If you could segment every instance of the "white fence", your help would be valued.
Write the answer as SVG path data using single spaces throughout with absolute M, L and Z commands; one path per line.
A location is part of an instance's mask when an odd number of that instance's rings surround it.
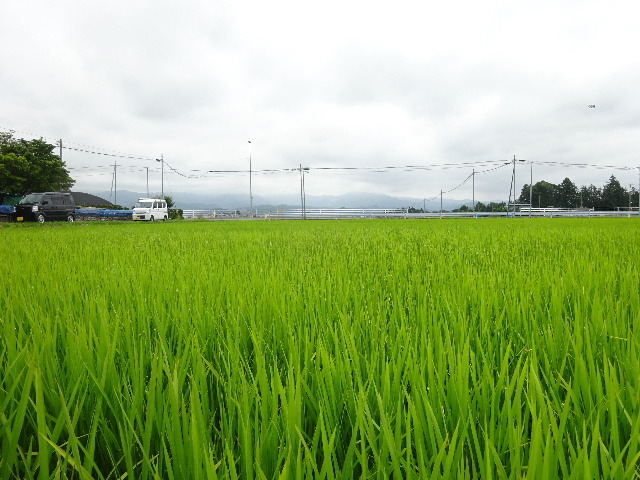
M 414 219 L 508 217 L 545 217 L 549 218 L 564 217 L 639 217 L 640 213 L 636 211 L 595 211 L 591 209 L 537 208 L 523 208 L 515 212 L 437 212 L 409 213 L 407 209 L 356 209 L 341 208 L 337 209 L 305 209 L 304 218 L 309 219 L 347 219 L 370 218 L 391 218 Z M 263 219 L 267 220 L 284 219 L 303 219 L 303 209 L 278 209 L 269 212 L 230 210 L 183 210 L 183 218 L 188 219 L 204 219 L 215 220 L 238 219 Z
M 279 210 L 261 215 L 265 219 L 293 219 L 297 218 L 316 219 L 336 219 L 359 218 L 407 218 L 408 210 L 403 208 L 397 209 L 355 209 L 341 208 L 335 209 L 324 208 L 320 209 L 295 209 Z
M 237 218 L 243 216 L 247 217 L 246 213 L 244 216 L 239 210 L 183 210 L 183 218 L 188 219 L 204 218 L 209 219 L 214 219 L 233 218 Z
M 230 210 L 183 210 L 183 218 L 188 219 L 196 219 L 198 218 L 213 219 L 251 218 L 272 219 L 315 219 L 366 218 L 407 218 L 408 209 L 354 209 L 341 208 L 337 209 L 306 209 L 303 214 L 303 209 L 279 209 L 267 212 Z

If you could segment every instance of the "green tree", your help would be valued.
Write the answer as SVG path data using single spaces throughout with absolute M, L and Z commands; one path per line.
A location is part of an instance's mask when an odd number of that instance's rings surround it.
M 556 194 L 558 186 L 549 182 L 544 181 L 540 181 L 533 185 L 532 194 L 532 207 L 542 207 L 555 206 L 556 198 Z M 523 186 L 519 199 L 516 202 L 529 204 L 530 195 L 529 184 Z
M 524 184 L 521 191 L 520 196 L 516 199 L 516 203 L 520 203 L 527 204 L 529 203 L 530 195 L 530 185 L 528 184 Z
M 586 208 L 599 208 L 601 201 L 601 189 L 592 184 L 587 187 L 583 185 L 580 190 L 580 197 L 581 205 Z
M 172 196 L 166 195 L 163 197 L 167 204 L 167 208 L 174 208 L 172 207 L 176 204 L 175 203 L 173 199 Z
M 612 175 L 606 185 L 602 189 L 602 202 L 601 207 L 607 210 L 613 210 L 617 207 L 628 206 L 629 201 L 627 192 L 621 185 L 614 175 Z
M 554 202 L 556 207 L 569 208 L 579 207 L 580 203 L 579 192 L 576 186 L 569 178 L 565 178 L 556 188 Z
M 476 212 L 491 212 L 495 211 L 500 212 L 506 212 L 506 202 L 490 202 L 487 204 L 480 202 L 476 202 Z
M 55 146 L 47 143 L 41 139 L 32 140 L 16 139 L 9 133 L 0 133 L 0 192 L 22 195 L 35 191 L 68 190 L 76 182 L 70 176 L 65 164 L 58 155 L 53 154 Z
M 631 197 L 631 206 L 634 207 L 638 207 L 638 203 L 639 199 L 638 194 L 638 190 L 633 186 L 632 185 L 628 191 L 628 193 Z

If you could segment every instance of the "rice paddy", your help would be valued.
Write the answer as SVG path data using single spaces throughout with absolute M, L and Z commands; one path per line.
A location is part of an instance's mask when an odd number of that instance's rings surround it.
M 482 219 L 429 221 L 398 220 L 121 223 L 18 225 L 0 230 L 0 478 L 161 479 L 356 479 L 520 479 L 640 479 L 640 222 L 636 219 Z

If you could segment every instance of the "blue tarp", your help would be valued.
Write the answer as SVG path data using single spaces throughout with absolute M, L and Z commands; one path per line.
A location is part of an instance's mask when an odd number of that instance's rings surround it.
M 133 210 L 121 210 L 99 209 L 76 209 L 76 215 L 79 216 L 98 217 L 119 218 L 131 218 L 132 216 Z M 13 214 L 15 210 L 14 206 L 8 205 L 0 205 L 0 214 Z
M 115 217 L 120 218 L 131 218 L 132 216 L 133 210 L 121 210 L 99 209 L 76 209 L 76 216 L 101 217 L 107 217 L 111 218 Z

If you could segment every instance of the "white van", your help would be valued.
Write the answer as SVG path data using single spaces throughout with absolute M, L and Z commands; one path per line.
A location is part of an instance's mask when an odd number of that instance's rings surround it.
M 168 220 L 168 210 L 166 202 L 164 199 L 150 198 L 139 198 L 136 206 L 133 210 L 133 220 L 139 220 L 148 221 L 161 220 L 165 221 Z

